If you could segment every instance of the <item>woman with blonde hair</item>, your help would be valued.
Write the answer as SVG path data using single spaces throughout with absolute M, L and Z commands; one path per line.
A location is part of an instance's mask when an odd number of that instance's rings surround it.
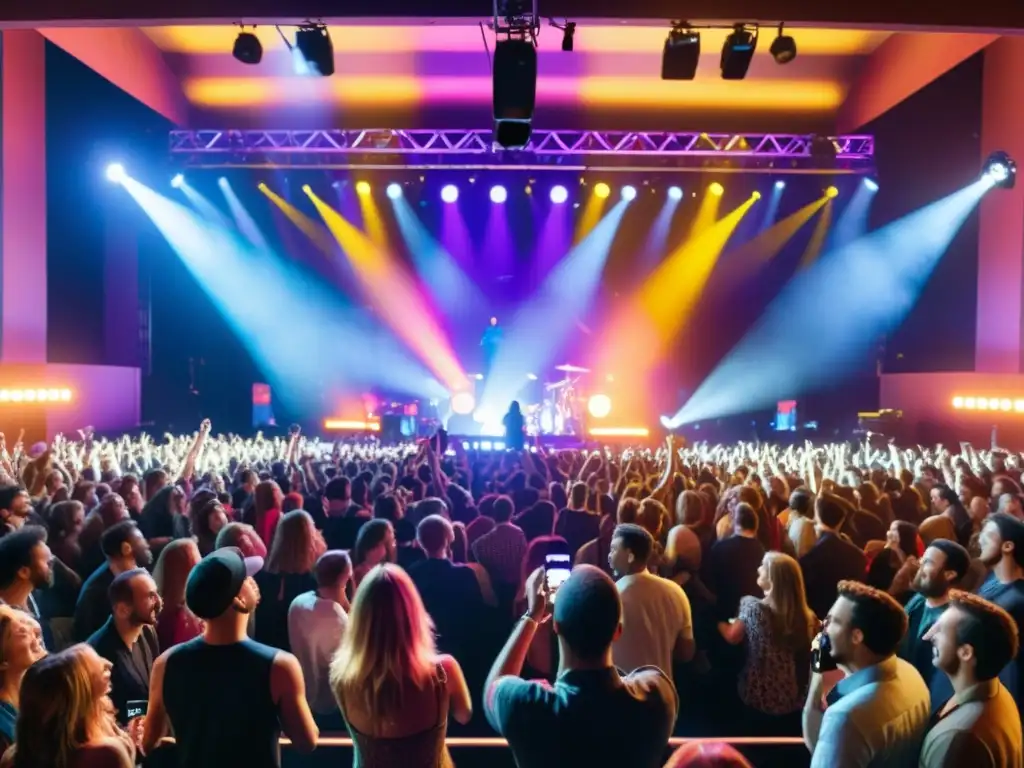
M 4 768 L 132 768 L 135 764 L 135 746 L 127 734 L 117 726 L 115 709 L 109 697 L 111 665 L 86 644 L 78 644 L 62 652 L 44 657 L 27 670 L 21 684 L 20 707 L 15 744 L 5 755 L 0 765 Z
M 255 580 L 260 590 L 261 600 L 255 611 L 255 641 L 290 652 L 290 645 L 287 629 L 287 613 L 292 602 L 298 595 L 318 589 L 313 571 L 317 560 L 326 550 L 326 544 L 320 532 L 316 528 L 312 518 L 306 511 L 296 510 L 283 515 L 276 529 L 265 568 L 255 575 Z
M 397 566 L 385 564 L 372 568 L 358 588 L 349 617 L 349 624 L 330 669 L 330 682 L 354 743 L 354 768 L 449 768 L 453 765 L 445 744 L 449 713 L 458 723 L 467 724 L 472 716 L 471 699 L 461 667 L 453 657 L 436 653 L 432 623 L 411 579 Z
M 30 614 L 0 603 L 0 758 L 14 741 L 20 703 L 20 689 L 22 680 L 27 669 L 46 654 L 40 625 Z
M 757 583 L 764 592 L 764 598 L 748 596 L 741 599 L 737 618 L 719 624 L 719 632 L 732 645 L 746 644 L 746 660 L 738 681 L 739 697 L 749 711 L 751 725 L 756 731 L 755 735 L 800 735 L 801 715 L 808 686 L 811 642 L 818 623 L 806 600 L 803 576 L 798 562 L 790 556 L 777 552 L 767 552 L 759 568 Z
M 169 543 L 161 552 L 154 569 L 153 575 L 163 606 L 157 620 L 156 630 L 161 651 L 165 651 L 174 646 L 199 636 L 203 630 L 203 622 L 188 609 L 185 600 L 185 589 L 189 574 L 201 558 L 196 542 L 191 539 L 178 539 Z

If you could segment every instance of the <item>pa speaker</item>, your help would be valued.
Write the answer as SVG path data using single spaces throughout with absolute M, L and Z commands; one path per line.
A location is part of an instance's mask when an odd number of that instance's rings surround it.
M 510 39 L 497 42 L 495 49 L 493 68 L 493 107 L 495 121 L 513 120 L 520 121 L 528 121 L 532 119 L 536 98 L 537 64 L 537 53 L 532 43 L 525 40 Z

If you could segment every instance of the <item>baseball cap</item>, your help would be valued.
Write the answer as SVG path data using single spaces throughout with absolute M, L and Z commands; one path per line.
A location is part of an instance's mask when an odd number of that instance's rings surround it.
M 224 547 L 207 555 L 192 570 L 186 583 L 186 604 L 193 614 L 202 619 L 214 619 L 222 615 L 231 605 L 246 579 L 262 569 L 264 562 L 261 557 L 245 557 L 237 547 Z

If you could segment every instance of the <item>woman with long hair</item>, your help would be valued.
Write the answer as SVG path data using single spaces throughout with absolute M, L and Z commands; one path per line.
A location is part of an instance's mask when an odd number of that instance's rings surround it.
M 0 758 L 14 741 L 20 703 L 20 686 L 25 673 L 31 665 L 45 656 L 46 652 L 39 623 L 29 614 L 9 606 L 0 604 Z
M 126 733 L 117 726 L 115 709 L 109 697 L 111 665 L 86 644 L 78 644 L 62 652 L 45 657 L 33 664 L 24 674 L 20 692 L 20 708 L 16 731 L 15 745 L 5 755 L 1 765 L 5 768 L 133 768 L 135 764 L 135 746 Z
M 192 513 L 192 526 L 201 557 L 205 556 L 216 549 L 216 538 L 220 531 L 231 522 L 230 516 L 219 499 L 215 498 L 210 499 Z
M 357 591 L 349 617 L 349 624 L 330 669 L 331 685 L 354 744 L 354 768 L 448 768 L 453 765 L 445 744 L 448 716 L 465 725 L 473 715 L 470 695 L 461 667 L 452 656 L 437 655 L 432 623 L 410 578 L 399 567 L 386 563 L 370 570 Z
M 758 571 L 758 585 L 764 592 L 764 598 L 748 596 L 741 599 L 737 619 L 719 623 L 719 630 L 725 640 L 733 645 L 746 644 L 746 660 L 738 681 L 739 698 L 750 711 L 750 723 L 760 735 L 795 735 L 800 733 L 800 721 L 808 684 L 811 642 L 818 623 L 806 600 L 803 576 L 798 562 L 790 556 L 777 552 L 767 552 Z
M 326 550 L 326 545 L 311 516 L 306 511 L 296 510 L 286 514 L 281 518 L 274 535 L 266 566 L 255 577 L 262 598 L 255 612 L 255 640 L 286 651 L 290 651 L 287 627 L 287 613 L 292 601 L 299 595 L 318 588 L 313 572 L 316 561 Z
M 394 528 L 389 520 L 374 519 L 367 522 L 361 527 L 351 554 L 353 566 L 353 584 L 356 589 L 368 572 L 377 565 L 384 562 L 395 563 L 397 556 L 397 546 Z M 467 545 L 471 547 L 473 541 L 469 540 Z
M 153 577 L 162 600 L 162 609 L 157 620 L 156 630 L 161 651 L 165 651 L 174 646 L 197 637 L 203 630 L 203 623 L 188 608 L 185 601 L 185 592 L 188 576 L 201 559 L 198 547 L 192 539 L 178 539 L 169 543 L 160 554 L 154 569 Z
M 282 515 L 281 511 L 283 504 L 283 494 L 279 485 L 275 481 L 267 480 L 259 483 L 254 490 L 251 512 L 251 519 L 243 520 L 253 526 L 268 549 L 272 546 L 275 531 Z

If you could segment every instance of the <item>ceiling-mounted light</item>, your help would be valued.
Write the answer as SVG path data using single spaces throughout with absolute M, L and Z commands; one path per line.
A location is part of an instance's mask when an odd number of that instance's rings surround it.
M 700 33 L 689 29 L 688 23 L 676 23 L 671 30 L 664 45 L 661 76 L 663 80 L 694 80 L 700 56 Z
M 983 176 L 990 181 L 994 187 L 1009 189 L 1014 187 L 1016 179 L 1017 169 L 1015 161 L 1004 151 L 999 150 L 988 156 L 983 167 Z
M 720 66 L 723 80 L 741 80 L 745 78 L 756 49 L 759 28 L 755 25 L 749 28 L 744 23 L 736 23 L 733 28 L 733 32 L 727 36 L 722 50 Z
M 770 47 L 770 52 L 777 64 L 786 64 L 796 58 L 797 52 L 797 47 L 794 38 L 784 34 L 784 23 L 780 23 L 777 36 Z
M 301 63 L 305 64 L 304 74 L 327 76 L 333 75 L 335 71 L 334 51 L 332 41 L 326 25 L 319 23 L 306 23 L 297 28 L 295 38 L 295 48 L 301 56 Z
M 233 55 L 235 59 L 242 63 L 249 65 L 257 65 L 261 62 L 263 54 L 263 49 L 262 44 L 258 37 L 252 32 L 247 32 L 243 27 L 240 31 L 234 43 L 233 50 Z

